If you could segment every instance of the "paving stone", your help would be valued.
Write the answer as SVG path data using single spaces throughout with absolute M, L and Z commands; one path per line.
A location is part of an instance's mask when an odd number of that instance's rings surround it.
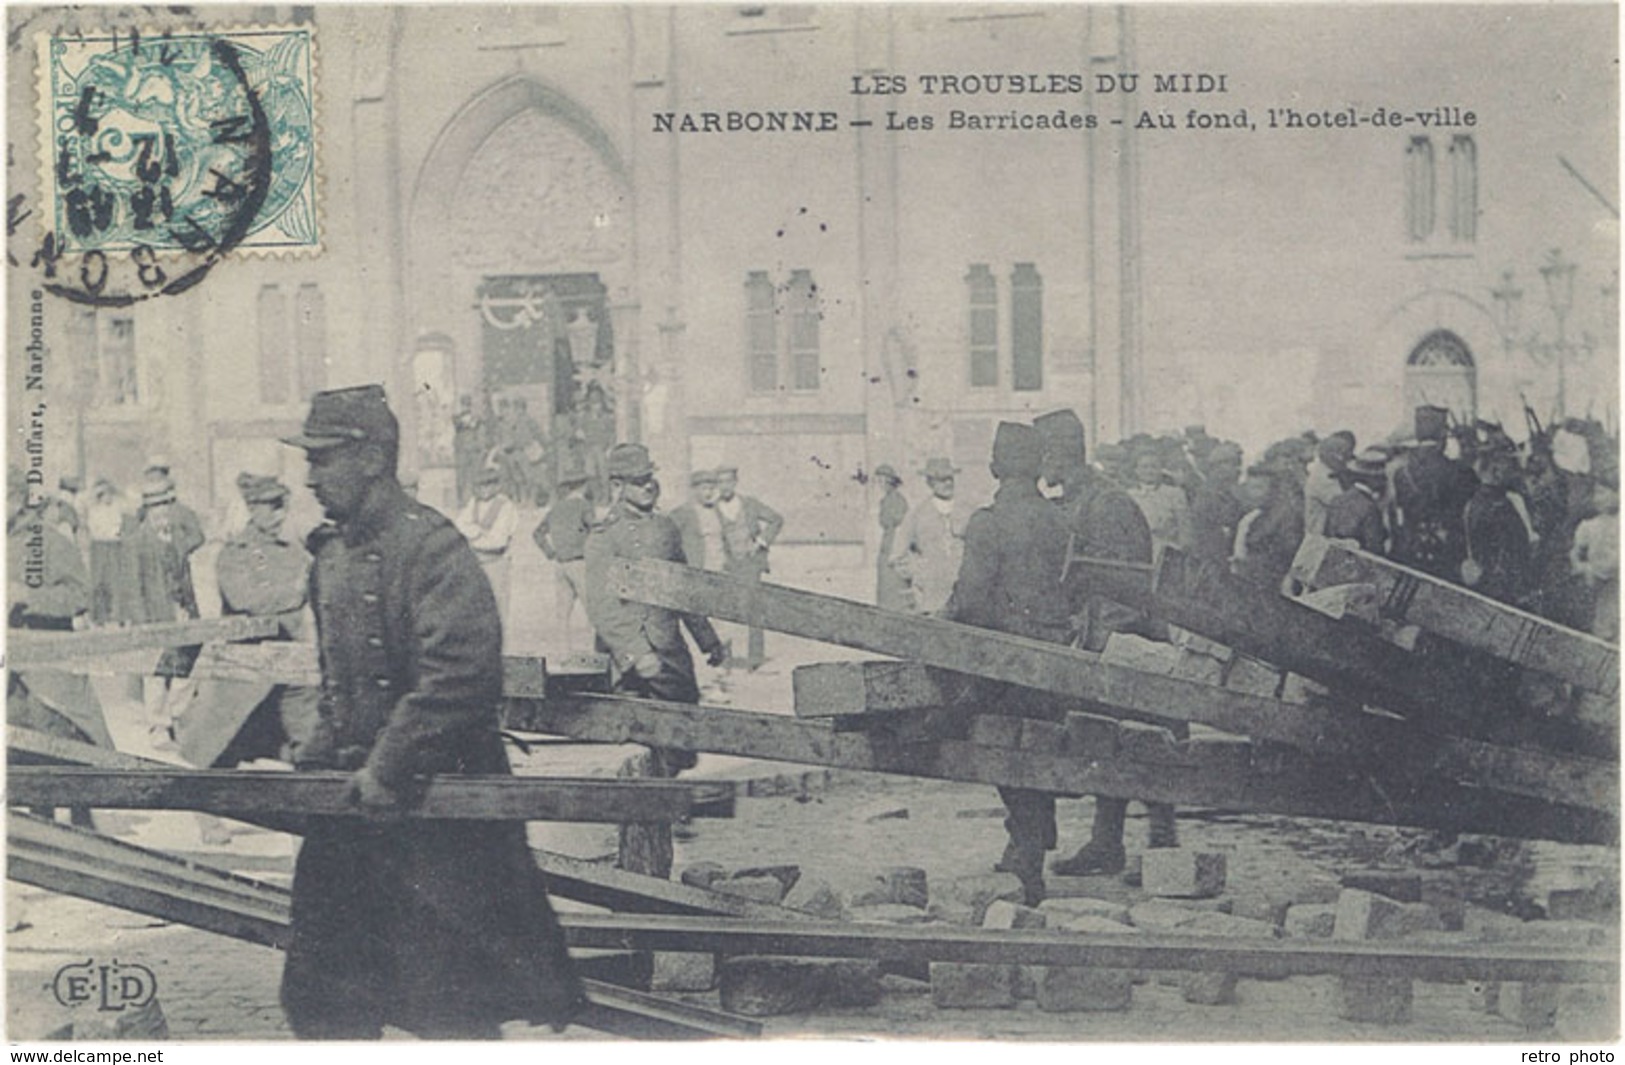
M 653 953 L 653 967 L 649 982 L 650 991 L 707 992 L 717 988 L 717 973 L 716 956 L 711 953 L 657 951 Z
M 1339 980 L 1340 1005 L 1339 1016 L 1347 1020 L 1392 1025 L 1404 1024 L 1410 1020 L 1413 997 L 1413 981 L 1409 978 L 1391 977 L 1343 976 Z
M 1140 934 L 1142 930 L 1134 926 L 1109 918 L 1092 914 L 1059 914 L 1051 917 L 1048 927 L 1052 930 L 1088 934 Z
M 1335 904 L 1295 904 L 1287 908 L 1283 925 L 1284 934 L 1291 938 L 1331 938 L 1334 933 L 1338 909 Z
M 1175 661 L 1172 675 L 1178 678 L 1208 685 L 1217 686 L 1222 683 L 1225 663 L 1208 654 L 1188 649 L 1181 649 L 1178 657 Z
M 773 876 L 759 876 L 761 877 L 736 878 L 714 881 L 711 889 L 719 893 L 750 899 L 756 901 L 776 904 L 781 902 L 785 894 L 785 890 L 782 881 Z
M 980 714 L 973 719 L 969 738 L 971 743 L 976 745 L 1006 748 L 1015 748 L 1020 746 L 1022 718 L 1014 716 L 991 714 Z
M 1228 914 L 1212 912 L 1196 912 L 1190 920 L 1178 927 L 1178 931 L 1183 934 L 1264 939 L 1275 939 L 1279 929 L 1267 922 L 1238 917 Z
M 1038 976 L 1036 1001 L 1039 1009 L 1048 1012 L 1093 1012 L 1126 1010 L 1131 1006 L 1134 971 L 1072 966 L 1051 966 L 1042 968 Z
M 928 911 L 940 920 L 979 927 L 989 905 L 999 898 L 1019 901 L 1024 897 L 1020 880 L 1012 874 L 1000 873 L 989 873 L 980 875 L 953 878 L 939 877 L 930 882 Z
M 1379 870 L 1360 870 L 1344 874 L 1340 880 L 1342 887 L 1366 891 L 1402 902 L 1422 902 L 1422 875 L 1418 872 L 1402 872 Z
M 1188 972 L 1182 974 L 1180 984 L 1184 1002 L 1203 1005 L 1224 1005 L 1236 1002 L 1237 974 L 1226 972 Z
M 882 870 L 880 878 L 885 887 L 890 901 L 898 904 L 925 908 L 929 901 L 928 878 L 925 870 L 917 867 L 890 867 Z
M 1471 980 L 1466 982 L 1469 1008 L 1481 1012 L 1495 1013 L 1498 1007 L 1501 988 L 1501 983 L 1497 981 Z
M 1183 760 L 1182 752 L 1171 731 L 1164 727 L 1143 722 L 1125 720 L 1119 723 L 1118 752 L 1120 757 L 1126 760 L 1153 765 L 1178 763 Z
M 1556 1026 L 1560 986 L 1553 982 L 1503 982 L 1496 1008 L 1496 1014 L 1529 1030 L 1540 1030 Z
M 929 965 L 933 1004 L 938 1008 L 1012 1008 L 1016 1003 L 1017 966 L 942 962 L 934 962 Z
M 1415 932 L 1443 930 L 1443 924 L 1436 910 L 1426 903 L 1402 903 L 1359 889 L 1345 889 L 1339 899 L 1333 937 L 1342 940 L 1389 940 L 1402 938 Z
M 1422 875 L 1420 901 L 1434 907 L 1440 918 L 1442 926 L 1448 931 L 1460 931 L 1464 930 L 1466 901 L 1460 875 L 1453 872 L 1429 872 Z
M 1008 930 L 1045 928 L 1047 923 L 1047 914 L 1038 909 L 1005 900 L 995 900 L 988 906 L 981 925 L 985 929 Z
M 1123 903 L 1107 899 L 1080 896 L 1076 897 L 1050 897 L 1041 902 L 1038 909 L 1052 918 L 1080 916 L 1095 916 L 1118 922 L 1128 922 L 1129 906 Z
M 718 863 L 706 861 L 686 866 L 681 872 L 679 878 L 681 883 L 688 886 L 703 889 L 710 889 L 717 881 L 729 878 L 729 871 Z
M 784 897 L 781 904 L 789 908 L 832 920 L 839 920 L 844 917 L 845 909 L 840 896 L 822 879 L 802 877 Z
M 875 1005 L 881 998 L 879 962 L 851 959 L 816 959 L 767 956 L 748 956 L 727 959 L 719 972 L 720 1003 L 723 1010 L 747 1016 L 769 1016 L 813 1011 L 822 1008 Z
M 1236 916 L 1265 922 L 1280 927 L 1284 924 L 1287 911 L 1293 903 L 1290 897 L 1268 894 L 1260 892 L 1246 892 L 1233 896 L 1229 912 Z
M 779 864 L 777 865 L 744 868 L 734 871 L 732 878 L 737 880 L 752 879 L 765 876 L 777 879 L 783 886 L 783 890 L 787 893 L 792 890 L 802 875 L 800 866 L 792 864 Z
M 920 908 L 893 903 L 883 903 L 874 905 L 853 905 L 847 909 L 847 919 L 861 923 L 913 924 L 929 923 L 934 919 L 928 912 Z
M 1559 1038 L 1572 1042 L 1617 1042 L 1619 1037 L 1619 988 L 1593 984 L 1564 985 L 1559 994 L 1556 1029 L 1555 1033 Z
M 1066 730 L 1063 724 L 1037 719 L 1025 719 L 1022 724 L 1019 743 L 1022 750 L 1055 754 L 1064 753 L 1066 740 Z
M 1295 885 L 1290 892 L 1293 904 L 1336 904 L 1343 889 L 1335 877 L 1317 874 Z
M 1014 992 L 1018 1001 L 1033 1001 L 1037 995 L 1037 986 L 1040 967 L 1032 966 L 1017 966 L 1015 975 Z
M 1226 877 L 1226 857 L 1223 853 L 1197 851 L 1184 848 L 1154 848 L 1143 852 L 1141 870 L 1143 891 L 1154 896 L 1209 898 L 1219 895 L 1224 889 Z
M 1257 659 L 1244 655 L 1236 655 L 1225 676 L 1225 688 L 1265 698 L 1275 698 L 1283 679 L 1279 670 Z

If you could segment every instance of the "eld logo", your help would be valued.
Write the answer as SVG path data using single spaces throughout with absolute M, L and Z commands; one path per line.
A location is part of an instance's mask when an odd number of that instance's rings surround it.
M 154 999 L 156 992 L 156 979 L 151 969 L 141 964 L 121 964 L 115 959 L 107 964 L 100 964 L 88 958 L 84 963 L 66 965 L 56 972 L 52 985 L 53 994 L 60 1004 L 67 1007 L 75 1007 L 95 1002 L 98 1011 L 115 1012 L 147 1005 Z

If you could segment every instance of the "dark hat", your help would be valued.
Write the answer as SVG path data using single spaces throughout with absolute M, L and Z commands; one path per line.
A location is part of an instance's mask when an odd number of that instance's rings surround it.
M 1043 456 L 1043 441 L 1038 431 L 1030 425 L 1012 422 L 999 422 L 993 443 L 991 463 L 993 475 L 1000 480 L 1030 477 L 1036 479 L 1040 472 Z
M 1354 454 L 1354 442 L 1352 437 L 1334 433 L 1320 441 L 1316 448 L 1318 457 L 1325 465 L 1334 470 L 1341 470 L 1346 468 Z
M 878 480 L 884 481 L 894 484 L 900 484 L 901 480 L 894 467 L 889 464 L 881 464 L 874 469 L 874 477 Z
M 930 479 L 942 479 L 954 477 L 961 470 L 945 457 L 937 456 L 928 459 L 924 467 L 920 472 L 923 477 Z
M 731 474 L 737 477 L 739 471 L 737 466 L 732 464 L 724 464 L 716 467 L 714 472 L 719 478 L 725 475 Z
M 585 469 L 579 466 L 574 466 L 560 474 L 557 485 L 561 488 L 568 488 L 587 483 L 591 479 Z
M 143 486 L 142 497 L 143 505 L 152 506 L 175 502 L 177 498 L 174 483 L 166 475 L 153 478 L 149 478 Z
M 621 443 L 613 446 L 608 452 L 606 462 L 606 473 L 611 478 L 626 479 L 647 476 L 655 472 L 656 468 L 652 462 L 648 451 L 642 444 L 628 443 Z
M 78 475 L 66 474 L 59 478 L 58 486 L 60 490 L 77 493 L 82 489 L 83 481 Z
M 1053 459 L 1075 461 L 1080 463 L 1086 461 L 1086 437 L 1084 425 L 1074 410 L 1063 408 L 1040 416 L 1033 421 L 1033 428 L 1039 433 L 1045 453 Z
M 1414 432 L 1417 439 L 1423 441 L 1442 441 L 1447 434 L 1449 410 L 1445 408 L 1431 405 L 1423 405 L 1415 408 L 1414 417 Z
M 399 424 L 389 408 L 382 385 L 373 384 L 319 392 L 312 397 L 310 409 L 300 434 L 283 438 L 284 442 L 308 450 L 327 448 L 361 441 L 395 446 L 399 440 Z
M 172 462 L 166 455 L 158 454 L 148 460 L 144 468 L 145 474 L 154 471 L 158 471 L 163 474 L 168 474 L 172 468 Z
M 289 489 L 273 476 L 254 475 L 244 472 L 237 477 L 237 486 L 245 502 L 249 504 L 279 504 L 285 501 L 289 494 Z
M 696 487 L 707 484 L 715 484 L 718 479 L 717 471 L 713 469 L 697 469 L 692 471 L 689 480 L 690 485 Z
M 479 485 L 498 483 L 501 479 L 501 472 L 496 466 L 484 466 L 479 469 L 475 477 L 474 484 Z

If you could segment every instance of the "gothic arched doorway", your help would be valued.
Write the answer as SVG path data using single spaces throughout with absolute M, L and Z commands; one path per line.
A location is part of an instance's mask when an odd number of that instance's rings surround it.
M 1460 337 L 1448 330 L 1438 329 L 1427 334 L 1412 349 L 1407 359 L 1404 384 L 1406 408 L 1427 404 L 1447 408 L 1461 421 L 1470 423 L 1476 415 L 1476 367 L 1471 351 Z

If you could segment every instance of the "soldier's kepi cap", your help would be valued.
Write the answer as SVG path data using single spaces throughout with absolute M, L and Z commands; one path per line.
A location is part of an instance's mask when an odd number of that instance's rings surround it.
M 300 434 L 282 439 L 285 443 L 308 450 L 327 448 L 350 443 L 365 442 L 395 445 L 399 440 L 399 424 L 389 408 L 382 385 L 372 384 L 318 392 L 312 397 L 310 410 Z
M 1041 470 L 1043 455 L 1043 444 L 1039 432 L 1031 426 L 1013 422 L 999 422 L 993 443 L 991 463 L 993 475 L 1000 480 L 1029 477 L 1036 480 Z
M 1040 416 L 1034 420 L 1033 427 L 1039 435 L 1046 454 L 1054 460 L 1067 460 L 1082 463 L 1086 461 L 1085 428 L 1073 409 L 1063 408 Z
M 610 478 L 627 479 L 649 476 L 655 472 L 655 467 L 646 448 L 642 445 L 631 443 L 622 443 L 614 445 L 609 451 L 606 460 L 606 473 Z
M 289 496 L 289 489 L 273 476 L 258 475 L 245 472 L 238 475 L 237 486 L 242 497 L 247 504 L 282 504 Z
M 709 484 L 716 484 L 718 480 L 717 472 L 713 469 L 698 469 L 691 473 L 689 480 L 691 486 L 697 487 Z

